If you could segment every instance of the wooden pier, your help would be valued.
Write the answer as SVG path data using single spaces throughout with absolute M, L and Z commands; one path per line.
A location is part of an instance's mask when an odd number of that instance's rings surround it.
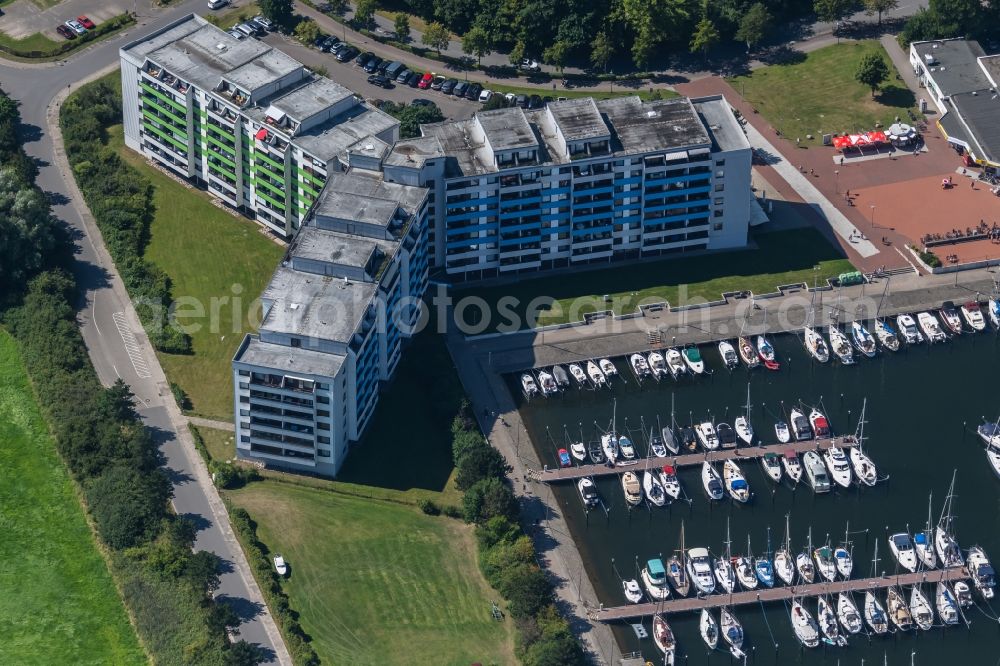
M 678 598 L 656 603 L 645 603 L 607 608 L 589 609 L 587 614 L 593 621 L 610 622 L 644 617 L 660 613 L 678 613 L 717 608 L 723 606 L 735 606 L 763 602 L 784 601 L 799 597 L 813 597 L 823 595 L 835 595 L 841 592 L 860 592 L 900 585 L 906 586 L 923 583 L 935 584 L 940 581 L 952 582 L 971 578 L 964 566 L 946 569 L 861 579 L 843 580 L 783 587 L 766 588 L 729 594 L 717 594 L 701 597 Z M 933 605 L 933 590 L 931 598 Z
M 650 467 L 656 469 L 669 464 L 677 468 L 700 466 L 704 461 L 715 462 L 727 460 L 755 460 L 769 453 L 783 454 L 791 450 L 800 455 L 811 450 L 818 451 L 828 449 L 835 445 L 845 449 L 856 445 L 856 439 L 853 435 L 828 439 L 818 439 L 751 447 L 741 447 L 663 457 L 638 458 L 634 460 L 625 462 L 619 461 L 614 467 L 607 464 L 589 464 L 563 468 L 548 468 L 536 475 L 538 479 L 545 482 L 556 482 L 623 473 L 630 469 Z

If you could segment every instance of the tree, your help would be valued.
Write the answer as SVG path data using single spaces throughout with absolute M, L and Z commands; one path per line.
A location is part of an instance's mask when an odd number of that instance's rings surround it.
M 899 5 L 899 0 L 863 0 L 867 15 L 877 14 L 878 18 L 878 26 L 881 27 L 882 23 L 882 13 L 896 9 Z
M 298 40 L 307 45 L 312 45 L 320 35 L 320 30 L 317 24 L 311 18 L 307 18 L 300 21 L 296 26 L 294 30 L 294 34 Z
M 476 527 L 475 534 L 481 550 L 485 552 L 494 546 L 500 543 L 510 543 L 517 539 L 521 532 L 520 526 L 516 523 L 503 516 L 497 516 Z
M 292 0 L 259 0 L 258 5 L 262 15 L 274 22 L 281 25 L 288 25 L 292 19 L 293 13 L 293 7 Z
M 443 25 L 436 22 L 432 22 L 427 25 L 422 35 L 421 41 L 425 45 L 433 49 L 440 55 L 441 51 L 448 48 L 450 41 L 450 31 Z
M 846 16 L 847 16 L 856 5 L 856 0 L 814 0 L 813 9 L 820 21 L 831 23 L 838 23 Z M 840 39 L 838 28 L 833 31 L 837 34 L 838 44 Z
M 653 56 L 661 45 L 670 41 L 685 38 L 689 31 L 696 6 L 694 0 L 621 0 L 621 9 L 625 22 L 635 31 L 632 52 L 633 60 L 638 67 L 645 68 L 649 66 Z
M 544 50 L 542 57 L 543 62 L 555 66 L 561 75 L 568 59 L 569 51 L 569 47 L 564 41 L 557 41 Z
M 523 41 L 517 41 L 508 54 L 508 59 L 511 64 L 515 66 L 518 66 L 526 56 L 526 49 Z
M 481 64 L 482 57 L 492 52 L 492 46 L 489 35 L 485 29 L 478 25 L 474 25 L 462 38 L 461 44 L 463 53 L 476 56 L 477 60 L 477 64 Z
M 409 17 L 407 14 L 400 12 L 395 15 L 394 22 L 394 30 L 399 41 L 405 43 L 410 40 L 411 31 Z
M 467 450 L 457 462 L 456 484 L 460 490 L 466 490 L 478 481 L 487 478 L 502 478 L 510 469 L 500 451 L 486 443 Z
M 225 666 L 256 666 L 261 663 L 267 658 L 262 648 L 255 644 L 250 643 L 245 640 L 240 640 L 231 644 L 225 654 Z
M 355 24 L 362 28 L 370 26 L 374 18 L 377 7 L 377 0 L 357 0 L 355 7 L 354 20 Z
M 763 4 L 759 3 L 753 4 L 740 21 L 738 29 L 734 36 L 735 40 L 746 44 L 748 54 L 754 45 L 758 44 L 763 38 L 770 26 L 771 20 L 771 15 Z
M 605 32 L 599 32 L 591 43 L 590 48 L 591 52 L 590 57 L 591 64 L 597 69 L 607 72 L 609 62 L 614 54 L 614 47 L 607 33 Z
M 536 614 L 551 601 L 552 588 L 544 572 L 536 565 L 532 563 L 521 563 L 513 566 L 504 571 L 499 580 L 497 589 L 508 601 L 510 614 L 517 619 L 530 617 Z
M 481 524 L 497 516 L 501 516 L 515 522 L 518 514 L 518 505 L 512 491 L 498 478 L 492 477 L 481 480 L 470 487 L 465 493 L 463 500 L 463 513 L 467 522 Z
M 115 466 L 105 471 L 92 482 L 85 493 L 100 535 L 112 548 L 121 549 L 139 544 L 155 536 L 166 513 L 167 501 L 171 494 L 170 482 L 159 471 L 144 475 L 133 469 L 121 466 Z
M 708 17 L 703 17 L 696 26 L 690 42 L 690 49 L 692 53 L 700 51 L 707 60 L 707 52 L 720 41 L 720 37 L 719 32 L 715 25 Z
M 982 6 L 979 0 L 930 0 L 929 9 L 937 18 L 941 35 L 962 36 L 977 32 L 982 14 Z
M 419 106 L 389 103 L 382 109 L 400 121 L 400 139 L 412 138 L 420 136 L 420 125 L 443 121 L 444 117 L 437 105 L 433 103 L 425 106 Z
M 868 53 L 861 58 L 855 73 L 855 79 L 859 82 L 871 88 L 873 100 L 877 90 L 881 83 L 888 79 L 889 75 L 889 70 L 885 61 L 879 53 Z

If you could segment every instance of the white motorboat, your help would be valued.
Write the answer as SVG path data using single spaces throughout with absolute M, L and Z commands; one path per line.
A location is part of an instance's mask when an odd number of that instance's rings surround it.
M 745 477 L 735 461 L 729 459 L 724 462 L 723 469 L 723 475 L 727 492 L 736 501 L 740 503 L 747 503 L 751 496 L 750 489 Z
M 752 369 L 758 366 L 760 362 L 759 356 L 747 337 L 742 336 L 738 338 L 737 345 L 739 356 L 748 367 Z
M 718 439 L 720 447 L 724 449 L 729 449 L 736 448 L 737 444 L 737 436 L 732 426 L 725 422 L 720 422 L 715 425 L 716 431 L 716 435 Z
M 841 363 L 847 365 L 854 363 L 853 350 L 847 336 L 844 335 L 837 326 L 830 326 L 828 330 L 830 341 L 831 349 Z
M 627 601 L 633 604 L 637 604 L 641 602 L 643 598 L 643 592 L 638 582 L 635 579 L 623 580 L 623 590 Z
M 672 349 L 667 350 L 665 360 L 668 370 L 675 379 L 687 373 L 687 369 L 681 353 L 676 349 L 670 348 Z
M 522 390 L 525 396 L 530 399 L 532 397 L 538 395 L 539 391 L 537 384 L 533 376 L 528 373 L 524 373 L 521 377 Z
M 679 499 L 681 492 L 681 486 L 673 466 L 664 465 L 659 474 L 660 478 L 660 482 L 667 496 L 673 499 Z
M 741 586 L 746 590 L 752 590 L 757 588 L 759 582 L 754 569 L 752 561 L 749 557 L 741 555 L 732 556 L 731 563 L 737 579 Z
M 686 567 L 689 579 L 694 584 L 696 591 L 699 595 L 707 595 L 712 594 L 715 590 L 716 585 L 711 563 L 711 559 L 708 550 L 704 548 L 692 548 L 686 552 Z
M 946 305 L 939 310 L 939 315 L 946 331 L 959 336 L 963 331 L 962 320 L 961 316 L 956 308 L 950 305 Z
M 910 602 L 909 607 L 912 618 L 920 629 L 925 631 L 930 629 L 933 625 L 934 618 L 932 605 L 918 584 L 911 588 Z
M 601 435 L 601 446 L 606 460 L 610 461 L 613 465 L 617 461 L 618 455 L 618 440 L 614 432 L 611 432 Z
M 817 604 L 817 621 L 826 643 L 832 645 L 841 646 L 846 645 L 846 639 L 840 635 L 837 617 L 832 605 L 825 595 L 818 597 Z
M 995 328 L 1000 329 L 1000 298 L 994 298 L 989 299 L 987 310 L 988 317 Z
M 719 440 L 712 422 L 706 421 L 693 426 L 699 442 L 704 449 L 709 451 L 719 449 Z
M 854 602 L 849 593 L 845 592 L 840 592 L 837 597 L 837 616 L 840 623 L 844 630 L 850 634 L 857 634 L 863 629 L 863 621 Z
M 833 550 L 828 546 L 823 546 L 813 550 L 813 558 L 815 562 L 817 570 L 821 576 L 829 582 L 833 582 L 836 578 L 837 570 L 833 555 Z
M 666 426 L 661 429 L 661 439 L 665 448 L 671 453 L 676 455 L 679 451 L 679 447 L 676 435 L 673 429 L 668 426 Z
M 716 580 L 718 584 L 726 594 L 730 594 L 734 591 L 736 583 L 735 573 L 729 558 L 724 556 L 715 558 L 713 564 L 713 569 Z
M 543 396 L 547 397 L 558 393 L 559 389 L 552 374 L 542 369 L 538 374 L 538 380 Z
M 587 375 L 579 364 L 574 363 L 569 365 L 570 374 L 577 384 L 578 387 L 583 387 L 587 385 L 588 380 Z
M 790 424 L 796 441 L 805 441 L 813 438 L 814 434 L 812 427 L 808 419 L 801 410 L 797 408 L 793 408 L 790 413 Z
M 860 321 L 854 321 L 851 325 L 851 338 L 857 351 L 870 358 L 874 357 L 876 353 L 876 340 Z
M 568 389 L 571 385 L 569 376 L 564 367 L 560 365 L 556 365 L 551 368 L 551 373 L 553 376 L 557 385 L 561 390 Z
M 967 567 L 977 591 L 987 600 L 994 598 L 995 577 L 995 573 L 987 556 L 982 548 L 978 546 L 974 546 L 969 549 L 967 561 Z
M 848 454 L 855 476 L 859 483 L 872 487 L 877 484 L 877 470 L 873 462 L 862 450 L 859 446 L 855 446 L 850 449 Z
M 585 506 L 588 510 L 597 506 L 600 502 L 600 497 L 594 481 L 589 477 L 583 477 L 578 480 L 577 485 L 581 498 Z
M 987 422 L 977 427 L 977 433 L 981 439 L 987 446 L 1000 448 L 1000 422 L 994 423 L 989 423 Z
M 612 378 L 618 376 L 618 369 L 612 361 L 606 358 L 601 358 L 598 362 L 600 369 L 609 381 Z
M 651 433 L 649 443 L 650 455 L 659 458 L 667 457 L 667 449 L 662 438 L 658 435 Z
M 570 446 L 570 452 L 573 457 L 574 458 L 579 461 L 585 461 L 587 457 L 587 450 L 585 444 L 582 442 L 572 442 Z
M 910 534 L 906 532 L 901 532 L 889 536 L 889 545 L 890 549 L 900 566 L 908 571 L 912 572 L 916 571 L 918 560 Z
M 842 578 L 846 580 L 850 579 L 853 569 L 853 559 L 849 550 L 843 544 L 834 550 L 834 561 L 837 572 Z
M 973 331 L 978 332 L 985 330 L 986 326 L 986 321 L 983 315 L 980 304 L 976 301 L 972 301 L 964 304 L 961 308 L 961 314 L 966 323 Z
M 730 646 L 730 652 L 735 659 L 740 660 L 744 659 L 746 655 L 741 649 L 744 637 L 742 626 L 732 612 L 727 607 L 722 607 L 720 614 L 720 620 L 721 634 L 723 638 Z
M 717 501 L 722 499 L 724 492 L 723 483 L 717 472 L 710 462 L 704 461 L 702 467 L 701 476 L 704 489 L 709 499 Z
M 1000 478 L 1000 450 L 996 447 L 988 447 L 986 450 L 986 455 L 988 463 L 996 475 Z
M 661 507 L 665 505 L 667 498 L 665 491 L 659 479 L 659 475 L 648 469 L 643 472 L 642 486 L 645 496 L 649 502 L 656 506 Z
M 895 352 L 901 348 L 900 339 L 895 330 L 884 320 L 876 319 L 874 327 L 876 337 L 884 349 Z
M 643 585 L 647 594 L 653 602 L 665 600 L 669 598 L 670 592 L 666 574 L 666 570 L 661 559 L 655 558 L 647 561 L 646 567 L 643 568 L 640 575 Z
M 774 424 L 775 435 L 780 443 L 788 443 L 791 439 L 791 433 L 788 425 L 784 420 L 780 420 Z
M 665 377 L 669 374 L 663 355 L 657 351 L 652 351 L 648 357 L 648 366 L 654 377 L 658 379 Z
M 760 458 L 762 469 L 769 478 L 776 483 L 780 483 L 782 476 L 782 467 L 779 455 L 773 452 L 769 452 Z
M 626 501 L 631 505 L 635 506 L 642 502 L 643 497 L 641 485 L 637 475 L 631 470 L 624 473 L 622 477 L 621 482 Z
M 693 426 L 682 426 L 679 431 L 679 440 L 682 448 L 689 453 L 694 453 L 698 445 L 699 439 Z
M 829 350 L 827 344 L 819 333 L 810 327 L 804 327 L 804 344 L 807 351 L 813 358 L 821 363 L 825 363 L 829 361 Z
M 913 619 L 908 606 L 901 592 L 895 587 L 890 587 L 887 591 L 886 606 L 889 619 L 900 631 L 907 631 L 913 627 Z
M 702 637 L 707 646 L 713 650 L 717 647 L 719 634 L 717 622 L 712 615 L 707 609 L 702 609 L 699 624 L 699 629 Z
M 933 343 L 940 342 L 947 340 L 947 336 L 940 326 L 938 321 L 934 316 L 927 312 L 920 312 L 917 316 L 917 321 L 921 329 L 929 342 Z
M 971 588 L 968 582 L 961 580 L 954 582 L 953 589 L 956 599 L 962 609 L 971 607 L 974 603 Z
M 937 613 L 943 624 L 948 625 L 955 625 L 960 621 L 960 617 L 958 603 L 948 586 L 945 582 L 941 581 L 936 584 L 935 605 Z
M 885 634 L 889 629 L 889 625 L 885 610 L 882 604 L 872 590 L 866 590 L 864 598 L 864 617 L 866 622 L 874 634 L 879 635 Z
M 812 408 L 808 418 L 815 438 L 820 439 L 831 436 L 832 432 L 828 420 L 824 414 L 816 408 Z
M 604 373 L 596 363 L 592 361 L 587 361 L 587 374 L 591 382 L 598 388 L 605 386 L 607 383 L 607 379 Z
M 803 606 L 798 599 L 793 599 L 791 611 L 791 621 L 793 629 L 797 638 L 803 646 L 813 648 L 819 646 L 819 631 L 815 621 L 812 616 Z
M 652 625 L 654 642 L 659 650 L 664 654 L 664 666 L 675 666 L 676 641 L 672 631 L 663 614 L 655 614 L 653 620 Z
M 627 461 L 635 460 L 636 454 L 634 446 L 630 438 L 624 435 L 623 435 L 618 438 L 618 446 L 621 457 Z
M 852 481 L 851 466 L 843 450 L 840 447 L 832 446 L 824 452 L 824 458 L 831 477 L 836 484 L 843 488 L 849 488 Z
M 634 353 L 629 358 L 629 362 L 636 376 L 640 379 L 651 376 L 652 372 L 646 359 L 644 356 L 638 353 Z
M 900 332 L 908 345 L 919 344 L 923 342 L 923 337 L 918 327 L 916 322 L 912 316 L 908 314 L 899 314 L 896 319 Z
M 726 368 L 731 370 L 739 365 L 739 358 L 733 345 L 728 340 L 723 340 L 718 343 L 718 349 L 721 357 Z
M 752 426 L 746 416 L 741 415 L 736 417 L 734 420 L 734 429 L 738 438 L 748 446 L 752 445 L 754 433 Z
M 688 346 L 683 349 L 682 355 L 685 363 L 691 372 L 696 375 L 703 374 L 705 371 L 705 365 L 697 346 Z
M 803 474 L 803 467 L 795 451 L 790 450 L 783 454 L 781 458 L 782 465 L 785 473 L 793 485 L 797 485 L 801 479 Z
M 774 348 L 763 334 L 757 336 L 756 341 L 757 351 L 761 360 L 769 370 L 777 370 L 781 367 L 776 358 L 776 354 Z
M 829 492 L 831 488 L 831 484 L 824 464 L 820 456 L 814 451 L 807 451 L 803 456 L 803 465 L 807 479 L 814 492 L 818 494 Z
M 278 554 L 274 554 L 273 561 L 275 568 L 276 573 L 283 578 L 287 573 L 288 569 L 287 564 L 282 555 Z

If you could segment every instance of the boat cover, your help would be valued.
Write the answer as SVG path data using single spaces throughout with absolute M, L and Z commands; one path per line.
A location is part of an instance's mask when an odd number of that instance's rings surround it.
M 669 475 L 671 475 L 675 474 L 675 470 L 673 466 L 667 465 L 666 464 L 663 468 L 663 472 Z
M 918 544 L 923 545 L 928 543 L 926 535 L 922 531 L 914 536 L 914 541 Z
M 742 490 L 747 489 L 748 485 L 746 481 L 742 479 L 737 479 L 731 482 L 731 488 L 734 490 Z
M 652 579 L 656 580 L 664 577 L 666 572 L 662 560 L 655 558 L 647 561 L 647 569 Z
M 793 459 L 797 458 L 797 453 L 793 450 L 789 450 L 784 453 L 785 457 L 789 459 Z

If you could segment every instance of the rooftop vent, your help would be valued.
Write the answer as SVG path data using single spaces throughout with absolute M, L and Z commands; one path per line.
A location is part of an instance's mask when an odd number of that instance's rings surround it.
M 364 145 L 364 149 L 367 151 L 373 151 L 374 149 L 374 144 L 370 143 L 368 143 Z
M 658 117 L 659 113 L 654 110 L 650 110 L 646 112 L 646 117 L 649 118 L 653 118 Z
M 297 303 L 292 303 L 289 305 L 289 309 L 293 310 L 297 310 L 299 308 L 299 304 Z
M 216 49 L 221 52 L 221 51 L 225 51 L 228 47 L 223 43 L 217 43 L 216 45 Z

